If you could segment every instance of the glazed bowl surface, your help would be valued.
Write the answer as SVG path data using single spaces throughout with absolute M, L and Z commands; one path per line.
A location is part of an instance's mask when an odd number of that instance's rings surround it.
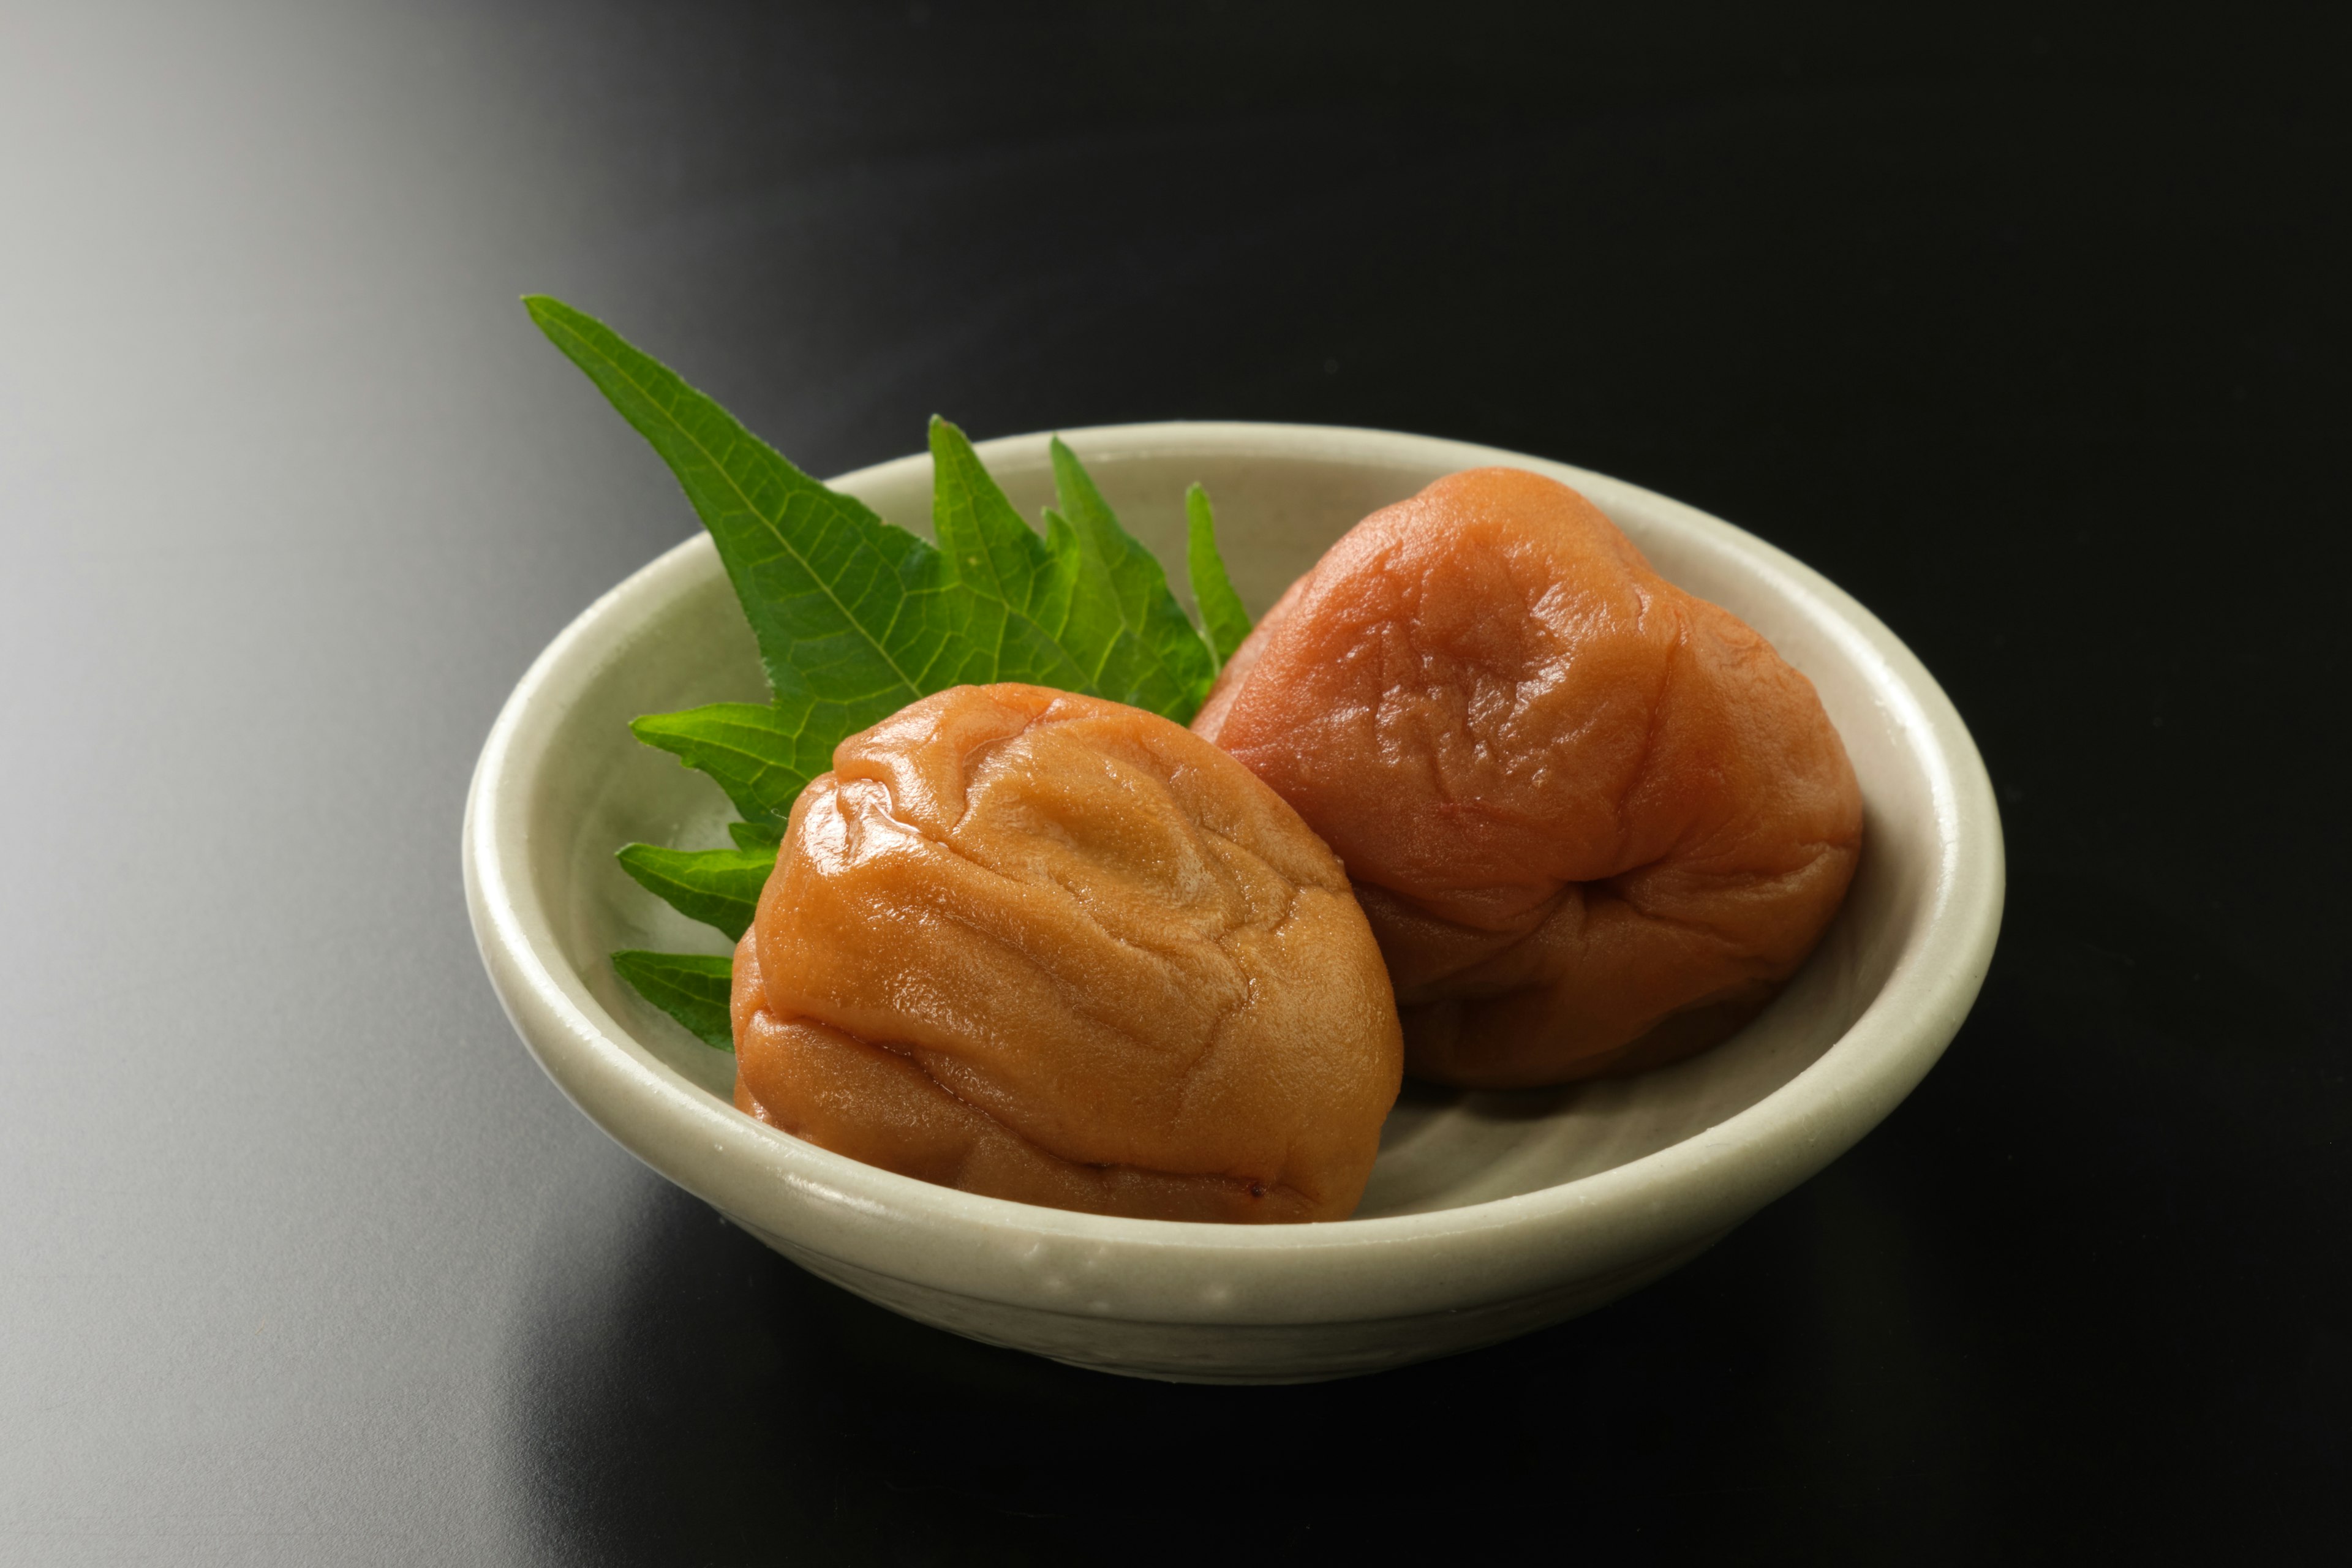
M 642 890 L 613 861 L 622 842 L 720 845 L 730 807 L 713 784 L 633 740 L 630 718 L 717 700 L 765 700 L 754 645 L 707 535 L 670 550 L 589 607 L 533 663 L 491 730 L 469 794 L 462 848 L 469 911 L 490 978 L 525 1044 L 573 1102 L 631 1152 L 804 1268 L 887 1308 L 952 1331 L 1108 1372 L 1186 1381 L 1282 1382 L 1351 1375 L 1486 1344 L 1588 1310 L 1669 1270 L 1829 1163 L 1887 1114 L 1934 1064 L 1976 998 L 1997 938 L 2005 880 L 2000 824 L 1984 766 L 1958 713 L 1920 662 L 1864 607 L 1801 563 L 1733 526 L 1645 489 L 1556 462 L 1463 443 L 1368 429 L 1175 422 L 1065 432 L 1122 520 L 1167 562 L 1181 559 L 1183 489 L 1198 479 L 1216 500 L 1223 553 L 1244 599 L 1261 611 L 1349 525 L 1448 472 L 1497 463 L 1552 475 L 1583 492 L 1622 526 L 1666 577 L 1747 619 L 1814 683 L 1853 759 L 1865 799 L 1865 852 L 1847 902 L 1812 958 L 1761 1017 L 1723 1047 L 1640 1077 L 1509 1093 L 1437 1090 L 1408 1081 L 1356 1216 L 1302 1226 L 1234 1226 L 1116 1218 L 1040 1208 L 939 1187 L 849 1160 L 758 1123 L 731 1106 L 732 1057 L 700 1044 L 621 983 L 606 956 L 616 948 L 724 952 L 724 940 Z M 831 480 L 892 521 L 928 534 L 931 463 L 920 454 Z M 1045 436 L 982 442 L 980 455 L 1025 516 L 1051 499 Z

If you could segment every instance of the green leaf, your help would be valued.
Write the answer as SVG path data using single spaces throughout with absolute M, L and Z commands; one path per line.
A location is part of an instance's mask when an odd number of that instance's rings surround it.
M 739 849 L 764 848 L 772 851 L 780 847 L 784 830 L 782 825 L 768 822 L 739 821 L 727 824 L 730 836 Z
M 934 416 L 929 431 L 934 464 L 934 526 L 944 572 L 957 592 L 942 595 L 940 603 L 961 647 L 957 666 L 928 680 L 925 693 L 968 682 L 1020 681 L 1075 691 L 1093 691 L 1089 671 L 1063 642 L 1075 585 L 1071 568 L 1012 508 L 960 428 Z
M 930 425 L 937 548 L 816 481 L 750 433 L 721 406 L 593 318 L 545 296 L 525 297 L 531 317 L 666 460 L 710 534 L 756 638 L 772 702 L 730 702 L 636 719 L 635 734 L 717 780 L 746 820 L 729 826 L 735 848 L 688 852 L 631 844 L 619 856 L 632 877 L 684 912 L 739 938 L 753 915 L 793 801 L 842 741 L 924 696 L 961 684 L 1015 680 L 1106 697 L 1185 722 L 1199 707 L 1229 646 L 1224 633 L 1248 623 L 1224 578 L 1199 499 L 1189 560 L 1212 642 L 1194 631 L 1157 560 L 1124 531 L 1074 454 L 1057 437 L 1050 446 L 1060 510 L 1046 512 L 1043 537 L 1013 510 L 961 431 L 941 418 Z M 728 1044 L 725 957 L 616 952 L 615 967 L 650 1000 L 715 1046 Z
M 746 704 L 719 705 L 739 731 L 724 739 L 740 753 L 730 767 L 748 815 L 773 816 L 789 804 L 788 777 L 822 772 L 835 743 L 925 695 L 960 684 L 1014 679 L 1113 698 L 1185 721 L 1203 697 L 1213 669 L 1150 553 L 1124 533 L 1074 457 L 1056 442 L 1055 479 L 1071 521 L 1042 539 L 1011 507 L 961 431 L 942 419 L 931 425 L 938 549 L 807 476 L 746 429 L 716 403 L 593 318 L 545 296 L 526 297 L 531 317 L 667 462 L 712 537 L 754 633 L 772 692 L 772 713 L 744 736 Z M 640 735 L 720 777 L 721 738 L 693 726 L 640 721 Z M 764 768 L 772 776 L 756 787 L 750 774 Z
M 1187 571 L 1202 615 L 1205 635 L 1221 669 L 1251 631 L 1251 619 L 1231 583 L 1215 542 L 1213 515 L 1208 496 L 1201 484 L 1193 483 L 1185 493 L 1188 526 Z
M 832 751 L 840 737 L 786 723 L 778 708 L 754 703 L 719 703 L 676 712 L 645 716 L 631 721 L 632 731 L 645 743 L 677 754 L 685 765 L 700 770 L 716 780 L 745 818 L 781 823 L 808 780 L 830 768 Z
M 730 1005 L 731 963 L 728 956 L 666 953 L 624 949 L 611 954 L 615 970 L 638 993 L 709 1046 L 731 1052 L 733 1046 Z
M 1049 538 L 1072 541 L 1078 559 L 1076 593 L 1063 642 L 1089 671 L 1087 690 L 1185 722 L 1205 698 L 1215 673 L 1214 661 L 1168 586 L 1164 569 L 1150 551 L 1126 532 L 1076 456 L 1057 437 L 1049 445 L 1061 512 L 1048 514 Z
M 776 731 L 786 737 L 807 737 L 828 759 L 832 745 L 943 684 L 934 674 L 967 664 L 940 601 L 949 583 L 937 552 L 915 535 L 889 525 L 858 501 L 822 486 L 749 432 L 723 408 L 596 320 L 551 299 L 533 295 L 525 301 L 536 323 L 590 378 L 667 463 L 712 537 L 755 636 L 774 700 Z
M 755 913 L 758 900 L 776 860 L 776 850 L 772 847 L 685 851 L 635 842 L 618 850 L 616 858 L 632 878 L 688 917 L 718 928 L 731 940 L 740 940 Z

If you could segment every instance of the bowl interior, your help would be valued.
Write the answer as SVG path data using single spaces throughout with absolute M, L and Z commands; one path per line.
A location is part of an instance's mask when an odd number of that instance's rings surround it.
M 1930 782 L 1898 721 L 1891 676 L 1841 616 L 1842 596 L 1769 547 L 1657 496 L 1561 466 L 1532 464 L 1578 486 L 1627 531 L 1665 576 L 1744 617 L 1814 682 L 1854 762 L 1866 803 L 1865 853 L 1847 902 L 1813 958 L 1759 1019 L 1722 1047 L 1666 1070 L 1551 1090 L 1473 1093 L 1409 1083 L 1390 1119 L 1359 1219 L 1445 1209 L 1536 1191 L 1609 1169 L 1699 1134 L 1769 1095 L 1828 1050 L 1876 995 L 1924 917 L 1940 849 Z M 633 839 L 691 848 L 724 845 L 730 807 L 710 782 L 634 741 L 625 725 L 633 716 L 717 700 L 765 700 L 755 648 L 715 555 L 704 540 L 688 549 L 667 590 L 633 605 L 633 629 L 560 721 L 531 809 L 530 874 L 554 925 L 563 963 L 646 1050 L 688 1082 L 723 1101 L 731 1094 L 733 1057 L 705 1047 L 642 1000 L 614 974 L 607 956 L 615 948 L 725 952 L 724 939 L 641 890 L 614 862 L 614 850 Z M 1166 561 L 1181 561 L 1183 489 L 1201 480 L 1217 503 L 1221 542 L 1238 590 L 1257 613 L 1356 520 L 1463 466 L 1458 448 L 1429 441 L 1399 456 L 1192 441 L 1185 450 L 1108 433 L 1070 438 L 1126 525 Z M 898 524 L 929 534 L 929 465 L 918 457 L 835 481 Z M 1022 438 L 981 448 L 1012 500 L 1032 518 L 1052 497 L 1043 442 Z

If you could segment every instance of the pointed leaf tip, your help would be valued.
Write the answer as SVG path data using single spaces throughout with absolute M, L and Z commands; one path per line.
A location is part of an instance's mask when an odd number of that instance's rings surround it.
M 520 299 L 531 319 L 545 331 L 554 322 L 567 322 L 585 319 L 584 314 L 553 296 L 537 293 L 525 293 Z
M 1215 541 L 1213 511 L 1204 488 L 1196 481 L 1186 490 L 1187 534 L 1187 570 L 1202 616 L 1204 636 L 1221 669 L 1251 631 L 1250 616 L 1231 584 Z

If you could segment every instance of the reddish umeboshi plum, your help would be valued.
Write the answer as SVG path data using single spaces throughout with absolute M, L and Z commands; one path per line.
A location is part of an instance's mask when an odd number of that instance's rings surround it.
M 1169 720 L 1111 701 L 1010 683 L 943 691 L 845 741 L 793 806 L 778 861 L 735 957 L 732 1010 L 741 1110 L 836 1152 L 927 1181 L 1039 1205 L 1132 1216 L 1224 1222 L 1343 1219 L 1360 1200 L 1402 1069 L 1399 1024 L 1378 947 L 1337 859 L 1276 794 L 1225 752 Z
M 1490 468 L 1456 474 L 1363 520 L 1285 595 L 1231 661 L 1193 725 L 1275 788 L 1343 860 L 1385 955 L 1404 1025 L 1408 1072 L 1475 1088 L 1533 1086 L 1658 1065 L 1716 1044 L 1749 1020 L 1809 953 L 1843 900 L 1859 858 L 1864 812 L 1853 769 L 1811 683 L 1739 618 L 1667 583 L 1599 509 L 1566 485 L 1523 470 Z

